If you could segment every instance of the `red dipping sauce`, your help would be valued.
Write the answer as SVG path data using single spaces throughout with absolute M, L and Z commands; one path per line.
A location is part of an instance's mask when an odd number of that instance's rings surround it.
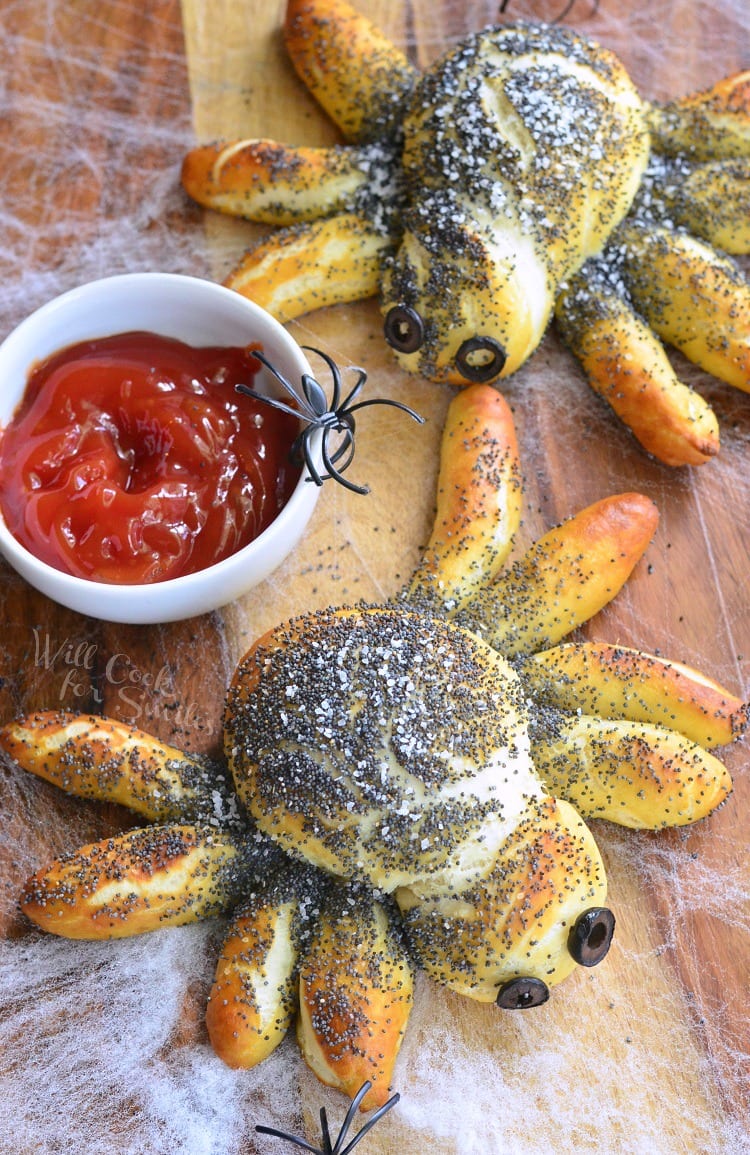
M 148 332 L 132 332 L 70 346 L 42 362 L 31 372 L 22 402 L 0 441 L 0 505 L 10 532 L 33 554 L 56 569 L 95 581 L 124 584 L 159 582 L 203 569 L 233 554 L 265 530 L 287 501 L 299 477 L 299 469 L 289 463 L 289 450 L 298 432 L 297 420 L 235 391 L 236 383 L 251 385 L 259 365 L 248 348 L 194 347 Z

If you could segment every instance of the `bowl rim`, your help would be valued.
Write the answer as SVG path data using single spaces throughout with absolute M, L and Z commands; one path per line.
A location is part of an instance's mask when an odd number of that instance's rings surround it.
M 226 576 L 252 563 L 275 542 L 280 555 L 269 567 L 259 566 L 262 572 L 241 584 L 246 593 L 278 567 L 297 544 L 311 516 L 320 491 L 303 462 L 297 481 L 288 499 L 271 522 L 257 537 L 228 557 L 195 571 L 152 583 L 115 583 L 83 577 L 60 570 L 39 558 L 13 536 L 0 510 L 0 554 L 34 587 L 64 605 L 96 617 L 135 624 L 174 620 L 169 616 L 148 614 L 145 602 L 167 597 L 167 591 L 187 599 L 192 593 L 196 603 L 208 601 L 215 610 L 241 594 L 231 592 L 237 583 L 228 583 L 229 595 L 223 600 L 221 594 Z M 53 318 L 104 292 L 128 292 L 145 286 L 211 295 L 220 306 L 223 301 L 236 314 L 238 325 L 241 313 L 264 328 L 280 343 L 299 376 L 313 373 L 302 348 L 280 322 L 263 308 L 242 295 L 207 278 L 176 273 L 144 272 L 114 274 L 75 286 L 46 301 L 16 325 L 0 343 L 0 367 L 8 356 L 21 356 L 19 350 Z M 101 336 L 131 331 L 142 326 L 117 322 L 116 316 L 111 323 L 91 321 L 91 338 L 72 336 L 70 345 Z M 54 348 L 34 356 L 23 356 L 25 382 L 34 364 L 66 346 L 57 342 Z M 14 398 L 7 415 L 0 414 L 0 438 L 20 403 L 26 384 Z M 312 437 L 311 450 L 315 466 L 322 471 L 321 440 L 317 434 Z M 105 607 L 111 612 L 119 601 L 135 612 L 107 618 Z M 90 611 L 80 608 L 81 594 L 102 605 Z M 157 333 L 168 327 L 157 320 L 148 328 Z M 178 615 L 182 618 L 210 610 L 199 609 Z M 288 534 L 288 549 L 276 539 Z M 205 340 L 194 342 L 196 348 L 211 343 Z M 210 598 L 208 586 L 214 587 L 214 596 Z M 54 585 L 57 592 L 51 593 L 48 585 Z M 191 343 L 184 335 L 176 339 Z M 216 340 L 216 344 L 231 344 L 227 341 Z M 261 369 L 270 383 L 271 375 Z

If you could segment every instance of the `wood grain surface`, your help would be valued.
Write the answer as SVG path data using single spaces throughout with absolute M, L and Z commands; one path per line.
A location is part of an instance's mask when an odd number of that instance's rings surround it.
M 513 1016 L 445 994 L 420 977 L 415 1013 L 397 1070 L 398 1107 L 362 1142 L 362 1152 L 531 1154 L 580 1151 L 729 1155 L 750 1151 L 748 744 L 744 739 L 725 753 L 736 784 L 731 800 L 705 823 L 677 832 L 638 834 L 595 823 L 619 926 L 614 946 L 601 967 L 572 976 L 542 1009 Z M 337 137 L 285 60 L 279 31 L 285 4 L 268 0 L 92 0 L 5 1 L 0 7 L 0 178 L 3 196 L 0 296 L 2 336 L 36 306 L 73 284 L 115 272 L 155 268 L 222 279 L 261 230 L 190 206 L 179 187 L 179 163 L 193 141 L 260 134 L 294 143 L 329 143 Z M 263 1072 L 227 1072 L 209 1050 L 202 1015 L 220 928 L 181 929 L 129 947 L 49 946 L 16 913 L 15 898 L 26 875 L 51 857 L 123 826 L 128 817 L 115 808 L 79 804 L 7 767 L 0 769 L 0 1151 L 37 1152 L 236 1153 L 283 1149 L 253 1132 L 257 1121 L 299 1130 L 319 1142 L 317 1111 L 325 1103 L 333 1121 L 344 1116 L 347 1101 L 313 1079 L 289 1039 Z M 223 694 L 234 664 L 257 634 L 299 610 L 391 596 L 408 577 L 430 530 L 440 432 L 450 393 L 398 371 L 385 346 L 374 302 L 323 310 L 288 326 L 300 342 L 323 348 L 341 364 L 366 365 L 373 392 L 409 403 L 428 419 L 419 429 L 392 409 L 363 414 L 353 478 L 372 487 L 366 498 L 326 485 L 308 533 L 296 552 L 267 582 L 224 610 L 191 621 L 147 628 L 113 626 L 66 611 L 33 591 L 4 564 L 0 569 L 0 722 L 39 706 L 111 712 L 190 750 L 219 753 Z M 671 470 L 646 457 L 589 390 L 552 333 L 529 364 L 503 387 L 515 413 L 524 468 L 525 508 L 518 549 L 558 521 L 605 494 L 637 489 L 655 500 L 662 515 L 657 535 L 624 592 L 585 629 L 586 636 L 636 645 L 687 662 L 747 697 L 750 691 L 750 401 L 675 358 L 679 371 L 708 397 L 718 413 L 723 442 L 719 458 L 701 469 Z M 618 51 L 644 93 L 661 98 L 681 94 L 750 64 L 750 15 L 745 1 L 658 0 L 642 5 L 577 0 L 564 19 Z M 358 0 L 366 12 L 423 67 L 463 35 L 497 18 L 497 5 L 477 0 Z M 566 4 L 516 0 L 505 16 L 554 19 Z M 114 1014 L 127 987 L 127 1022 Z

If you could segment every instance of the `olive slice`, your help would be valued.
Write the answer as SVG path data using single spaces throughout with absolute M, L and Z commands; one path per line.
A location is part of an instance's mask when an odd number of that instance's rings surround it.
M 391 308 L 385 316 L 384 325 L 384 335 L 387 342 L 390 346 L 399 352 L 408 354 L 417 351 L 424 342 L 424 325 L 421 317 L 413 308 L 403 305 L 398 305 Z
M 597 965 L 606 955 L 611 944 L 615 926 L 615 917 L 609 909 L 596 907 L 588 910 L 579 916 L 569 935 L 568 946 L 569 952 L 576 962 L 583 966 L 590 967 Z
M 496 1000 L 497 1005 L 503 1009 L 525 1009 L 541 1005 L 548 1000 L 550 992 L 546 984 L 540 979 L 533 977 L 519 977 L 509 981 L 501 987 Z
M 489 381 L 501 372 L 506 360 L 506 353 L 502 346 L 492 337 L 476 337 L 464 341 L 460 347 L 456 356 L 456 365 L 463 376 L 472 382 L 481 383 Z

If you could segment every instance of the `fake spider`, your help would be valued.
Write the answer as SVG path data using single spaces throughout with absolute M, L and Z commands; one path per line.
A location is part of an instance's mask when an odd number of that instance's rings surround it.
M 576 4 L 577 0 L 567 0 L 564 8 L 555 18 L 554 23 L 561 22 L 566 19 Z M 498 9 L 498 15 L 503 15 L 507 13 L 511 6 L 513 0 L 502 0 Z M 593 0 L 591 13 L 595 15 L 599 8 L 600 0 Z
M 359 486 L 342 476 L 353 460 L 355 449 L 355 412 L 372 405 L 387 405 L 405 412 L 421 425 L 425 419 L 403 403 L 391 399 L 373 398 L 353 404 L 368 378 L 364 368 L 352 367 L 357 376 L 354 387 L 342 401 L 342 378 L 340 369 L 330 356 L 320 350 L 302 347 L 318 354 L 326 363 L 331 373 L 333 390 L 330 406 L 324 389 L 311 374 L 303 374 L 299 391 L 268 360 L 259 350 L 253 350 L 253 356 L 264 364 L 295 402 L 293 406 L 258 392 L 244 384 L 237 385 L 237 391 L 263 402 L 280 411 L 299 418 L 305 425 L 291 447 L 290 455 L 295 462 L 306 466 L 309 480 L 320 486 L 328 479 L 334 479 L 349 490 L 362 495 L 369 493 L 368 486 Z M 321 432 L 320 447 L 322 459 L 327 472 L 321 474 L 315 461 L 314 438 L 317 431 Z
M 437 382 L 462 386 L 508 378 L 532 356 L 553 317 L 590 384 L 651 454 L 670 465 L 703 464 L 719 451 L 719 424 L 707 401 L 678 378 L 661 342 L 674 346 L 708 373 L 742 390 L 750 391 L 750 287 L 730 255 L 750 253 L 750 72 L 718 82 L 711 90 L 661 105 L 641 99 L 616 56 L 564 26 L 518 23 L 487 29 L 467 38 L 422 75 L 362 14 L 341 0 L 288 0 L 284 37 L 294 68 L 349 143 L 331 149 L 291 147 L 264 138 L 215 143 L 193 149 L 183 161 L 183 186 L 199 204 L 282 229 L 248 251 L 224 282 L 285 321 L 324 306 L 380 295 L 385 339 L 403 368 Z
M 398 1093 L 394 1095 L 381 1107 L 376 1111 L 345 1148 L 341 1146 L 348 1132 L 356 1113 L 371 1087 L 370 1082 L 365 1082 L 353 1099 L 335 1143 L 332 1144 L 325 1107 L 320 1110 L 322 1148 L 314 1147 L 304 1139 L 264 1125 L 256 1125 L 256 1131 L 283 1139 L 316 1155 L 348 1155 L 381 1118 L 396 1105 L 400 1098 Z

